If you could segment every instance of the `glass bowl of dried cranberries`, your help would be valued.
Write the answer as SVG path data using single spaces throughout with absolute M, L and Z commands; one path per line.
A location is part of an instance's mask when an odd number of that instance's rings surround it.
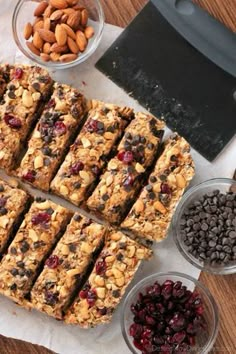
M 225 178 L 216 178 L 204 182 L 189 189 L 184 195 L 178 205 L 172 221 L 171 229 L 178 249 L 185 259 L 198 268 L 202 270 L 217 274 L 231 274 L 236 272 L 236 181 Z
M 121 327 L 123 336 L 126 343 L 132 353 L 136 354 L 140 353 L 145 354 L 185 354 L 190 353 L 201 354 L 205 354 L 209 352 L 213 346 L 218 332 L 218 325 L 219 319 L 217 306 L 210 292 L 197 280 L 185 274 L 174 272 L 160 273 L 153 274 L 144 279 L 134 286 L 127 295 L 123 304 L 121 319 Z
M 89 58 L 97 48 L 101 40 L 104 27 L 104 15 L 100 0 L 43 0 L 39 1 L 29 0 L 18 0 L 12 18 L 12 29 L 14 39 L 18 47 L 24 55 L 34 62 L 52 69 L 65 69 L 80 64 Z

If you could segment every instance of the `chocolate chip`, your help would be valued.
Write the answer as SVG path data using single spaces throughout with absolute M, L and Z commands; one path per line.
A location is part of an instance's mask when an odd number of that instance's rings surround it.
M 40 91 L 40 84 L 38 82 L 34 82 L 32 85 L 32 86 L 36 91 Z
M 75 253 L 76 251 L 76 245 L 72 243 L 73 244 L 69 244 L 69 248 L 70 252 Z
M 154 176 L 150 176 L 150 181 L 151 183 L 155 183 L 157 180 L 158 179 Z
M 14 268 L 9 272 L 14 276 L 17 276 L 19 272 L 18 273 L 18 269 Z
M 117 254 L 116 258 L 118 261 L 122 261 L 124 257 L 122 253 L 118 253 L 118 256 Z
M 3 208 L 0 208 L 0 215 L 5 215 L 9 212 L 8 211 L 5 207 L 1 207 Z
M 14 283 L 10 286 L 10 290 L 15 291 L 17 289 L 17 285 Z
M 79 214 L 75 214 L 73 218 L 75 221 L 79 222 L 83 219 L 82 218 Z
M 54 209 L 50 207 L 50 209 L 49 207 L 46 211 L 47 214 L 52 215 L 54 213 Z
M 15 247 L 11 247 L 10 249 L 10 253 L 13 255 L 16 255 L 17 253 L 17 249 Z
M 4 191 L 4 187 L 1 183 L 0 185 L 0 192 L 3 192 Z
M 20 249 L 22 253 L 26 253 L 29 249 L 30 247 L 27 241 L 25 240 L 24 239 L 21 243 Z
M 11 99 L 15 99 L 16 97 L 15 93 L 12 91 L 11 90 L 8 94 L 8 97 Z
M 51 156 L 52 155 L 52 151 L 51 148 L 47 147 L 43 147 L 41 150 L 43 154 L 47 156 Z
M 120 296 L 120 290 L 113 290 L 112 292 L 112 296 L 115 298 L 119 298 Z
M 76 189 L 80 189 L 81 185 L 81 183 L 79 182 L 75 182 L 74 185 L 75 190 Z
M 153 187 L 153 186 L 149 184 L 145 187 L 148 192 L 152 191 Z
M 23 261 L 19 261 L 17 262 L 16 263 L 19 268 L 24 268 L 25 265 Z
M 109 199 L 109 195 L 108 194 L 104 194 L 102 197 L 103 200 L 106 201 Z

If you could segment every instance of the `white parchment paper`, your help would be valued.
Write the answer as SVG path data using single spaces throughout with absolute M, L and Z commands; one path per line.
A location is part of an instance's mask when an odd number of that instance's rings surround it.
M 29 312 L 19 307 L 4 297 L 0 296 L 0 333 L 6 336 L 12 337 L 43 345 L 61 354 L 111 354 L 130 353 L 122 337 L 119 323 L 120 307 L 116 311 L 111 324 L 88 330 L 83 330 L 78 327 L 66 325 L 36 311 Z M 118 104 L 131 106 L 136 110 L 144 110 L 139 104 L 97 70 L 95 69 L 94 64 L 121 32 L 120 28 L 106 24 L 102 41 L 99 48 L 93 56 L 86 62 L 77 67 L 68 70 L 53 72 L 52 75 L 55 80 L 69 84 L 81 89 L 87 97 L 99 99 Z M 156 246 L 153 259 L 149 262 L 143 264 L 132 284 L 147 275 L 159 271 L 180 271 L 197 278 L 200 272 L 184 260 L 176 248 L 170 234 L 167 240 Z M 236 139 L 234 138 L 219 157 L 211 164 L 193 150 L 192 152 L 197 172 L 192 184 L 214 177 L 231 177 L 235 168 L 236 154 Z M 18 50 L 11 35 L 11 17 L 17 0 L 0 0 L 0 62 L 21 63 L 28 63 L 27 59 Z M 59 198 L 52 198 L 56 202 Z

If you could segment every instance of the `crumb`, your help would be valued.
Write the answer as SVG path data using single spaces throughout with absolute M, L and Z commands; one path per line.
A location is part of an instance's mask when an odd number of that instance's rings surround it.
M 82 84 L 85 86 L 87 86 L 87 83 L 84 81 L 82 81 Z

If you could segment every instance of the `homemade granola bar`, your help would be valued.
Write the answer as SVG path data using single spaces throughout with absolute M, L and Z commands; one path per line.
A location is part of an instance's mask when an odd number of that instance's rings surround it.
M 93 188 L 98 176 L 101 172 L 107 161 L 116 148 L 117 143 L 129 121 L 133 118 L 133 110 L 129 108 L 116 106 L 111 104 L 107 104 L 97 101 L 92 101 L 92 108 L 89 112 L 87 121 L 80 133 L 66 158 L 51 185 L 51 190 L 69 200 L 76 205 L 78 205 L 85 200 Z
M 190 146 L 184 138 L 174 135 L 166 142 L 164 150 L 158 161 L 152 174 L 150 175 L 148 183 L 144 188 L 136 202 L 133 206 L 129 214 L 121 226 L 125 229 L 131 231 L 137 235 L 151 240 L 160 241 L 167 236 L 167 231 L 171 221 L 175 208 L 185 189 L 188 185 L 194 175 L 194 165 L 190 153 Z
M 132 240 L 120 232 L 111 231 L 108 237 L 104 248 L 100 255 L 88 280 L 80 292 L 78 297 L 66 314 L 65 319 L 66 323 L 74 324 L 78 324 L 83 327 L 93 327 L 110 321 L 114 311 L 120 302 L 124 294 L 127 287 L 133 278 L 140 264 L 142 259 L 147 259 L 151 256 L 152 251 Z
M 11 298 L 18 303 L 24 302 L 24 298 L 30 291 L 44 261 L 48 256 L 52 248 L 65 229 L 71 215 L 68 210 L 48 200 L 43 200 L 38 198 L 32 205 L 20 227 L 0 265 L 0 293 Z
M 27 193 L 17 188 L 12 187 L 4 181 L 0 180 L 0 258 L 3 254 L 16 229 L 22 220 L 23 213 L 27 208 L 29 199 Z
M 4 94 L 8 83 L 10 79 L 10 69 L 11 67 L 7 64 L 1 64 L 0 67 L 0 102 Z M 0 103 L 0 104 L 4 104 L 2 103 L 4 102 Z
M 55 83 L 53 95 L 46 106 L 38 123 L 28 144 L 28 149 L 21 163 L 18 174 L 23 180 L 28 182 L 41 189 L 48 191 L 50 183 L 66 153 L 69 146 L 72 142 L 75 135 L 82 123 L 87 110 L 87 104 L 85 98 L 78 90 L 66 85 Z
M 163 134 L 164 123 L 149 115 L 142 113 L 138 113 L 128 127 L 123 138 L 118 147 L 119 152 L 116 157 L 109 161 L 106 172 L 101 176 L 99 184 L 92 195 L 88 200 L 87 204 L 90 209 L 100 214 L 111 223 L 119 224 L 127 213 L 131 206 L 141 186 L 141 183 L 148 169 L 154 162 Z
M 46 70 L 39 67 L 21 65 L 10 68 L 10 80 L 7 85 L 7 89 L 4 95 L 4 104 L 0 106 L 0 167 L 4 168 L 8 170 L 12 169 L 16 163 L 23 145 L 43 107 L 44 102 L 48 97 L 50 93 L 52 84 L 52 80 Z
M 36 282 L 31 292 L 31 298 L 32 306 L 37 309 L 57 318 L 62 319 L 63 314 L 66 310 L 73 300 L 73 296 L 79 289 L 81 283 L 89 268 L 93 263 L 94 259 L 100 251 L 104 244 L 104 240 L 107 229 L 103 226 L 77 214 L 75 214 L 65 233 L 58 243 L 55 249 L 46 262 L 43 270 Z

